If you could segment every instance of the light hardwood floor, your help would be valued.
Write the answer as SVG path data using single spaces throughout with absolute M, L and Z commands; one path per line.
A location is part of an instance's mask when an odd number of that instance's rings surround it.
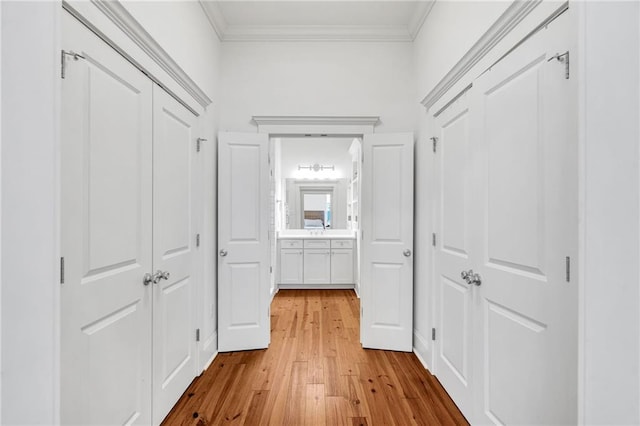
M 211 366 L 194 381 L 164 421 L 162 425 L 216 425 L 220 424 L 255 425 L 467 425 L 465 419 L 434 376 L 424 369 L 414 354 L 362 349 L 359 340 L 359 301 L 352 290 L 281 290 L 274 299 L 271 308 L 271 343 L 268 349 L 218 354 Z

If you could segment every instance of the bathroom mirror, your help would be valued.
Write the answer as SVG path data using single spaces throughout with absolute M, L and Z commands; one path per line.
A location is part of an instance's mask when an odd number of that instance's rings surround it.
M 308 229 L 312 230 L 333 229 L 347 229 L 347 193 L 348 179 L 341 179 L 320 181 L 292 179 L 287 179 L 285 199 L 286 204 L 286 229 Z
M 301 223 L 303 228 L 315 230 L 322 229 L 332 229 L 332 212 L 331 203 L 333 191 L 325 189 L 319 189 L 317 190 L 307 190 L 301 191 L 301 210 L 302 214 Z

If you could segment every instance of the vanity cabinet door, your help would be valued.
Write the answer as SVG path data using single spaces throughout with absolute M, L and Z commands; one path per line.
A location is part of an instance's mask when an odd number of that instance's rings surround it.
M 354 274 L 353 249 L 331 249 L 331 284 L 350 284 L 354 283 Z
M 280 284 L 299 284 L 303 282 L 303 249 L 281 249 L 280 256 Z
M 331 257 L 329 249 L 304 249 L 304 284 L 326 284 L 330 283 L 331 273 Z

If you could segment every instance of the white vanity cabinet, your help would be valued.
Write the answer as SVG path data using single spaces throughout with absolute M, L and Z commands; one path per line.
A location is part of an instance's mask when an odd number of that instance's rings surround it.
M 281 240 L 280 260 L 279 264 L 280 268 L 280 284 L 297 284 L 303 281 L 303 240 Z
M 354 257 L 353 250 L 354 244 L 353 239 L 310 238 L 312 239 L 280 239 L 279 264 L 279 288 L 354 288 Z
M 303 241 L 304 251 L 303 284 L 326 284 L 330 282 L 331 272 L 330 240 L 317 239 Z
M 354 284 L 354 268 L 353 245 L 353 240 L 331 240 L 331 284 Z

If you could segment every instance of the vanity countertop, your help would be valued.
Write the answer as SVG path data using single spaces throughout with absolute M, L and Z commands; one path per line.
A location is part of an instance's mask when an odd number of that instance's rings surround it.
M 285 231 L 280 231 L 277 238 L 280 239 L 355 239 L 355 232 L 350 230 L 326 230 L 322 231 L 296 230 L 289 230 Z

